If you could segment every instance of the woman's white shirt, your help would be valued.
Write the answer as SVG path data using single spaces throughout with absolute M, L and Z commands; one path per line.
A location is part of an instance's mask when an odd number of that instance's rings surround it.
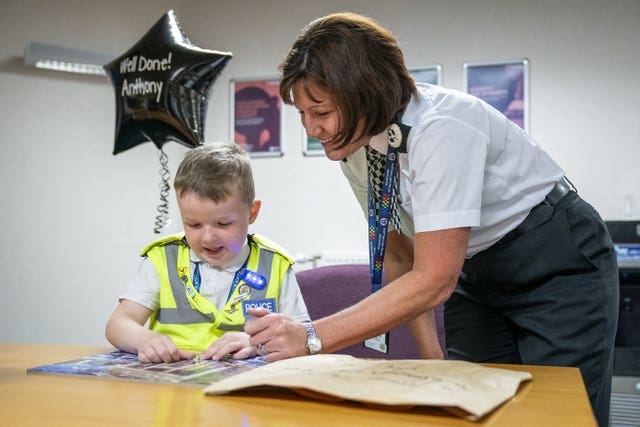
M 565 173 L 536 142 L 522 129 L 484 101 L 461 92 L 418 83 L 419 96 L 413 98 L 402 117 L 402 123 L 411 126 L 407 142 L 407 152 L 399 154 L 399 200 L 401 204 L 401 224 L 403 234 L 413 237 L 414 233 L 461 227 L 471 227 L 471 234 L 466 256 L 470 257 L 490 246 L 521 223 L 533 207 L 542 201 L 555 184 Z M 367 169 L 364 149 L 360 149 L 340 164 L 366 216 L 367 208 Z M 388 142 L 385 132 L 372 138 L 369 144 L 372 148 L 386 154 Z

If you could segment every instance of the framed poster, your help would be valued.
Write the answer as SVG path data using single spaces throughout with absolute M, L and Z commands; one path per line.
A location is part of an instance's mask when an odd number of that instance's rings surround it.
M 409 68 L 409 71 L 415 82 L 428 83 L 428 84 L 441 85 L 442 83 L 442 69 L 441 65 L 437 64 L 438 65 L 427 66 L 423 67 Z
M 524 129 L 529 130 L 528 59 L 523 59 L 511 61 L 481 62 L 464 62 L 463 67 L 463 78 L 465 91 L 470 94 L 482 99 L 500 111 L 512 121 Z
M 283 154 L 281 137 L 283 126 L 283 103 L 279 95 L 279 77 L 261 79 L 231 80 L 230 96 L 231 122 L 231 139 L 247 151 L 251 157 L 281 156 Z
M 303 155 L 307 156 L 315 156 L 324 155 L 324 150 L 322 146 L 317 138 L 309 137 L 308 136 L 304 127 L 302 129 Z

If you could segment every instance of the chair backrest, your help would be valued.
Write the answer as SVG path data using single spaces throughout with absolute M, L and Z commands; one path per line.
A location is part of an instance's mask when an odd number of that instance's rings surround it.
M 371 283 L 369 266 L 365 264 L 341 264 L 314 268 L 297 272 L 296 276 L 311 319 L 318 319 L 337 312 L 354 304 L 368 296 L 371 291 Z M 336 352 L 365 358 L 408 359 L 416 359 L 420 358 L 413 338 L 407 326 L 405 325 L 390 331 L 389 353 L 386 354 L 364 347 L 362 343 L 356 344 Z M 442 306 L 438 306 L 434 311 L 440 344 L 446 355 Z

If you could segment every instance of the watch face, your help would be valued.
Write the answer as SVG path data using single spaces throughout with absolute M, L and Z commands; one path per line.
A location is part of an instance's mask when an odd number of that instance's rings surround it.
M 308 340 L 307 346 L 309 350 L 312 354 L 314 354 L 320 351 L 322 347 L 322 345 L 320 339 L 316 336 L 314 337 L 310 337 Z

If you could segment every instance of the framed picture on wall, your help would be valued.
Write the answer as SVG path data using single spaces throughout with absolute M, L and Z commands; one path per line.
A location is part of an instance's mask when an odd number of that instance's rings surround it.
M 324 150 L 317 138 L 309 137 L 308 136 L 303 126 L 302 131 L 302 142 L 303 146 L 302 148 L 304 156 L 315 156 L 324 155 Z
M 283 103 L 278 92 L 279 78 L 275 77 L 257 79 L 231 80 L 230 93 L 231 140 L 242 147 L 253 157 L 283 156 L 282 142 L 281 138 L 283 126 Z
M 415 82 L 419 82 L 437 85 L 442 85 L 442 66 L 438 64 L 436 65 L 425 66 L 423 67 L 409 68 L 409 71 Z
M 526 58 L 510 61 L 480 62 L 464 62 L 463 67 L 464 90 L 468 93 L 482 99 L 500 111 L 511 120 L 525 130 L 529 130 L 529 94 L 528 88 L 529 84 L 528 67 L 529 62 Z

